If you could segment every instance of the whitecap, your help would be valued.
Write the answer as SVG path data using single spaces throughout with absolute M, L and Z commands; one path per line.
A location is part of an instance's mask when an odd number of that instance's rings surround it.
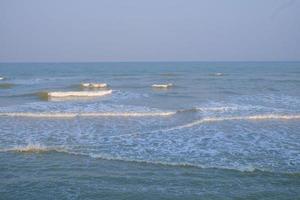
M 104 83 L 81 83 L 82 88 L 83 87 L 90 88 L 104 88 L 108 87 L 108 84 Z
M 155 88 L 168 88 L 173 86 L 173 84 L 171 83 L 167 83 L 169 84 L 153 84 L 152 87 Z

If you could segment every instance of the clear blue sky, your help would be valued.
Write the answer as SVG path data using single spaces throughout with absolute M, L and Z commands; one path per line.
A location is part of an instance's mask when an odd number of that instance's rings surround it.
M 48 62 L 105 61 L 241 61 L 276 61 L 280 60 L 289 61 L 300 60 L 300 0 L 0 0 L 0 62 Z

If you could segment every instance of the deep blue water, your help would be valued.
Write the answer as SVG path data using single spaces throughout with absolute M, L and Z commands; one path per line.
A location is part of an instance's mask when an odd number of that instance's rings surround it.
M 300 199 L 300 62 L 205 62 L 147 63 L 137 62 L 135 63 L 59 63 L 55 64 L 21 63 L 0 64 L 0 77 L 5 77 L 0 82 L 0 199 Z M 78 98 L 45 98 L 49 92 L 83 91 L 94 92 L 112 90 L 112 94 L 100 97 Z M 100 82 L 109 84 L 108 89 L 83 89 L 79 84 L 84 82 Z M 151 84 L 164 84 L 173 83 L 172 87 L 165 89 L 152 88 Z

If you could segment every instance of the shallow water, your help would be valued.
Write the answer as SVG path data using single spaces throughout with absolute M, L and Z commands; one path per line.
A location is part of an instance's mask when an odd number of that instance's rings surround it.
M 216 63 L 181 62 L 176 63 L 84 63 L 62 64 L 0 64 L 0 76 L 6 77 L 0 84 L 12 86 L 0 90 L 0 187 L 1 199 L 52 199 L 54 194 L 57 199 L 76 199 L 80 198 L 95 199 L 186 199 L 297 199 L 300 194 L 300 63 L 295 62 Z M 98 92 L 104 89 L 83 89 L 79 84 L 84 82 L 94 82 L 107 83 L 113 94 L 97 97 L 88 97 L 84 98 L 72 97 L 54 99 L 41 97 L 41 93 L 77 91 Z M 165 84 L 172 83 L 173 87 L 160 89 L 152 88 L 152 84 Z

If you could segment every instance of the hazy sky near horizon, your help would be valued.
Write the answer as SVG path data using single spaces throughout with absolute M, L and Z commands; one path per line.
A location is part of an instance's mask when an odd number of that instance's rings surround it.
M 300 0 L 50 0 L 46 1 L 36 0 L 0 0 L 0 62 L 52 62 L 101 61 L 194 61 L 235 61 L 300 60 Z

